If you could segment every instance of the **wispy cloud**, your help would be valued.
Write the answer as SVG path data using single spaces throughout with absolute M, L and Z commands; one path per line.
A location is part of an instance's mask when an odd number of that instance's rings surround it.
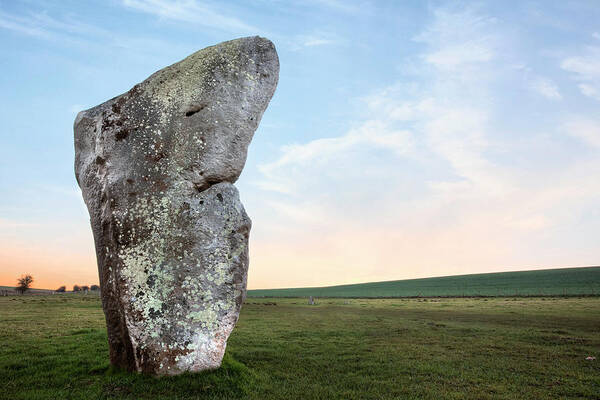
M 56 31 L 58 26 L 62 31 L 70 25 L 62 23 L 42 14 L 30 14 L 22 16 L 5 13 L 0 11 L 0 28 L 12 31 L 21 34 L 46 40 L 59 41 L 65 40 L 72 43 L 74 40 L 61 33 Z
M 469 9 L 458 12 L 442 8 L 434 10 L 435 22 L 413 39 L 430 46 L 431 50 L 422 55 L 425 62 L 438 68 L 455 70 L 472 64 L 489 62 L 494 58 L 496 38 L 492 29 L 496 22 L 494 18 L 480 15 Z
M 265 178 L 260 187 L 291 193 L 307 191 L 302 185 L 309 182 L 302 174 L 326 176 L 318 170 L 325 168 L 343 168 L 345 173 L 344 181 L 366 181 L 369 170 L 384 171 L 389 168 L 390 163 L 397 164 L 403 159 L 410 158 L 412 168 L 429 168 L 418 162 L 426 160 L 430 163 L 432 154 L 442 162 L 450 165 L 455 175 L 454 179 L 466 180 L 481 190 L 496 192 L 507 187 L 492 163 L 483 156 L 488 145 L 486 137 L 488 114 L 485 101 L 467 102 L 461 91 L 475 88 L 478 92 L 484 83 L 477 72 L 482 69 L 488 69 L 487 65 L 493 56 L 493 41 L 488 22 L 493 20 L 474 14 L 468 10 L 457 14 L 439 10 L 435 14 L 434 23 L 416 39 L 426 45 L 421 58 L 424 64 L 432 64 L 435 69 L 427 79 L 432 84 L 421 87 L 413 97 L 409 99 L 401 86 L 393 86 L 362 99 L 369 110 L 369 118 L 342 136 L 314 140 L 307 143 L 284 146 L 278 159 L 259 167 Z M 449 87 L 445 84 L 455 76 L 455 66 L 470 64 L 471 75 L 469 81 L 461 81 L 460 88 Z M 476 52 L 455 49 L 472 49 L 474 37 L 479 38 Z M 382 155 L 379 159 L 369 156 L 374 152 Z M 360 165 L 365 167 L 356 169 L 352 165 Z M 397 175 L 395 171 L 389 171 L 390 176 Z M 448 187 L 442 185 L 430 187 Z
M 549 79 L 540 77 L 536 77 L 531 81 L 530 85 L 531 89 L 543 96 L 549 99 L 554 100 L 561 100 L 562 96 L 557 86 L 554 82 Z
M 335 42 L 334 40 L 322 38 L 314 37 L 305 37 L 303 38 L 302 39 L 303 43 L 302 41 L 303 46 L 308 47 L 320 46 L 334 44 Z
M 568 134 L 581 140 L 586 144 L 596 148 L 600 150 L 600 120 L 581 117 L 574 117 L 565 124 L 565 128 Z
M 344 42 L 336 33 L 317 31 L 315 31 L 309 34 L 300 34 L 287 38 L 283 38 L 284 43 L 286 43 L 291 50 L 298 51 L 307 48 L 311 48 L 325 46 L 336 46 L 344 44 Z
M 588 97 L 598 100 L 600 100 L 600 87 L 598 87 L 592 84 L 585 83 L 581 83 L 577 85 L 579 89 L 580 89 L 581 93 Z
M 596 47 L 590 47 L 586 55 L 566 58 L 562 63 L 561 67 L 566 70 L 578 74 L 580 79 L 585 80 L 594 80 L 600 77 L 600 48 Z
M 362 4 L 349 1 L 339 0 L 306 0 L 302 3 L 312 3 L 318 6 L 338 11 L 343 13 L 352 14 L 360 13 L 362 9 L 363 13 L 366 7 L 368 9 L 368 4 L 363 1 Z
M 42 39 L 70 43 L 84 43 L 85 40 L 98 37 L 107 38 L 114 37 L 114 34 L 110 31 L 97 26 L 85 23 L 79 20 L 73 15 L 65 15 L 58 18 L 52 16 L 44 12 L 28 12 L 20 14 L 13 14 L 0 11 L 0 28 L 10 30 L 22 34 L 35 37 Z
M 436 70 L 428 79 L 433 83 L 428 87 L 422 87 L 416 98 L 407 99 L 401 88 L 390 87 L 368 97 L 364 100 L 370 111 L 370 117 L 357 128 L 349 130 L 344 136 L 314 140 L 304 144 L 289 145 L 282 148 L 280 157 L 274 162 L 262 165 L 260 169 L 266 177 L 263 187 L 283 188 L 297 187 L 302 181 L 298 171 L 306 171 L 328 166 L 347 156 L 352 157 L 356 164 L 361 164 L 361 157 L 372 151 L 388 151 L 397 157 L 407 156 L 416 146 L 415 140 L 417 136 L 422 151 L 436 154 L 450 164 L 458 176 L 488 186 L 499 186 L 497 180 L 491 180 L 491 164 L 481 155 L 487 146 L 485 135 L 488 112 L 484 102 L 472 104 L 465 103 L 462 94 L 453 93 L 454 88 L 448 88 L 444 83 L 454 76 L 454 68 L 466 64 L 485 64 L 492 59 L 493 47 L 488 22 L 493 20 L 474 14 L 469 10 L 458 13 L 436 10 L 434 23 L 416 38 L 420 42 L 425 43 L 427 51 L 421 57 L 425 64 L 433 64 Z M 478 74 L 472 74 L 469 83 L 461 82 L 461 90 L 483 86 Z M 282 178 L 288 176 L 289 184 L 283 184 Z M 473 46 L 477 47 L 477 51 L 465 51 Z M 481 67 L 471 65 L 472 72 Z M 350 179 L 361 180 L 358 176 Z
M 578 86 L 582 94 L 600 101 L 600 47 L 589 46 L 582 55 L 573 56 L 565 58 L 561 64 L 561 68 L 574 74 L 574 79 L 579 82 Z
M 241 19 L 224 13 L 222 4 L 211 4 L 207 2 L 201 2 L 193 0 L 123 0 L 122 3 L 125 7 L 162 18 L 176 21 L 187 22 L 214 29 L 237 32 L 254 33 L 261 33 L 261 29 L 248 24 Z
M 413 145 L 410 131 L 400 130 L 395 130 L 381 120 L 368 120 L 358 127 L 339 137 L 321 138 L 302 144 L 287 145 L 282 148 L 280 157 L 274 162 L 264 164 L 259 166 L 259 170 L 263 173 L 265 180 L 258 182 L 258 186 L 264 189 L 287 193 L 294 193 L 298 187 L 298 182 L 296 174 L 289 174 L 289 169 L 306 168 L 313 168 L 317 165 L 323 166 L 335 160 L 340 160 L 353 154 L 371 148 L 390 152 L 398 156 L 402 156 L 408 153 Z
M 59 45 L 83 48 L 87 50 L 92 47 L 100 51 L 111 51 L 124 49 L 128 51 L 127 54 L 142 54 L 146 57 L 159 51 L 167 51 L 181 48 L 181 43 L 174 43 L 146 36 L 135 36 L 129 32 L 125 33 L 106 29 L 79 21 L 77 16 L 71 15 L 52 16 L 46 13 L 29 12 L 17 14 L 12 14 L 0 11 L 0 29 L 9 30 L 18 34 L 27 36 Z
M 464 66 L 466 64 L 491 61 L 493 54 L 491 49 L 482 43 L 471 42 L 473 43 L 464 43 L 444 48 L 432 53 L 425 55 L 425 61 L 436 66 L 436 67 L 453 69 Z

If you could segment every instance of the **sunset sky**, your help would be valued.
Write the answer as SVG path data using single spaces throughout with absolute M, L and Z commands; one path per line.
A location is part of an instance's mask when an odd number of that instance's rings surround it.
M 316 286 L 459 274 L 600 264 L 600 3 L 596 1 L 436 1 L 256 0 L 233 2 L 186 0 L 0 1 L 0 264 L 0 285 L 13 285 L 22 273 L 33 273 L 36 288 L 98 283 L 90 221 L 74 177 L 72 124 L 76 113 L 125 92 L 152 73 L 204 47 L 238 37 L 261 34 L 276 43 L 281 65 L 279 86 L 250 147 L 246 168 L 236 185 L 253 224 L 250 240 L 249 288 Z

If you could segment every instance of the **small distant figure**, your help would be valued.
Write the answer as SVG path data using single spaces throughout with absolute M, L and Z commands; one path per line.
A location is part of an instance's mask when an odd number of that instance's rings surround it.
M 310 295 L 308 303 L 310 305 L 315 305 L 315 300 L 312 295 L 311 297 Z
M 32 276 L 33 275 L 27 274 L 22 276 L 16 281 L 18 282 L 18 286 L 16 287 L 16 291 L 22 294 L 24 294 L 28 289 L 29 291 L 30 287 L 34 280 Z

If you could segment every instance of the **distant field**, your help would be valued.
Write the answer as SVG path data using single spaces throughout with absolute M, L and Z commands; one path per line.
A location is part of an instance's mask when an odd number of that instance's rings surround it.
M 66 292 L 59 293 L 51 289 L 47 289 L 29 288 L 26 293 L 28 295 L 54 295 L 52 294 L 61 295 L 71 293 L 75 293 L 71 290 L 67 290 Z M 11 286 L 0 286 L 0 295 L 7 291 L 11 295 L 16 294 L 16 288 Z M 95 295 L 93 294 L 100 295 L 99 291 L 88 291 L 85 295 Z
M 439 299 L 320 299 L 316 305 L 310 307 L 304 299 L 251 299 L 243 306 L 239 322 L 229 339 L 224 366 L 214 371 L 158 379 L 111 369 L 108 362 L 108 347 L 104 317 L 98 296 L 67 295 L 0 297 L 0 399 L 22 400 L 43 399 L 159 399 L 163 400 L 208 399 L 305 400 L 390 399 L 505 399 L 581 399 L 598 400 L 600 388 L 600 298 L 461 298 Z
M 43 295 L 51 294 L 54 290 L 44 289 L 29 289 L 27 292 L 28 294 Z M 16 287 L 14 286 L 0 286 L 0 294 L 4 292 L 4 291 L 9 292 L 14 292 Z
M 582 268 L 569 268 L 466 275 L 406 280 L 379 282 L 323 287 L 256 290 L 248 290 L 248 297 L 306 297 L 310 296 L 323 297 L 370 298 L 458 296 L 516 296 L 581 295 L 600 295 L 600 267 L 586 267 Z

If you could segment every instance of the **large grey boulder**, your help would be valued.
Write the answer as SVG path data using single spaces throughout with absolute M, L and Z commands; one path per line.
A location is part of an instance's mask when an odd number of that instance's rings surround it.
M 237 320 L 246 292 L 248 261 L 248 238 L 251 222 L 246 214 L 233 184 L 239 176 L 245 163 L 248 146 L 277 85 L 279 64 L 274 45 L 265 38 L 249 37 L 222 43 L 199 51 L 179 62 L 157 72 L 127 92 L 100 105 L 79 113 L 75 121 L 75 173 L 89 211 L 95 242 L 103 304 L 107 324 L 111 363 L 122 368 L 161 375 L 216 368 L 220 365 L 228 338 Z

